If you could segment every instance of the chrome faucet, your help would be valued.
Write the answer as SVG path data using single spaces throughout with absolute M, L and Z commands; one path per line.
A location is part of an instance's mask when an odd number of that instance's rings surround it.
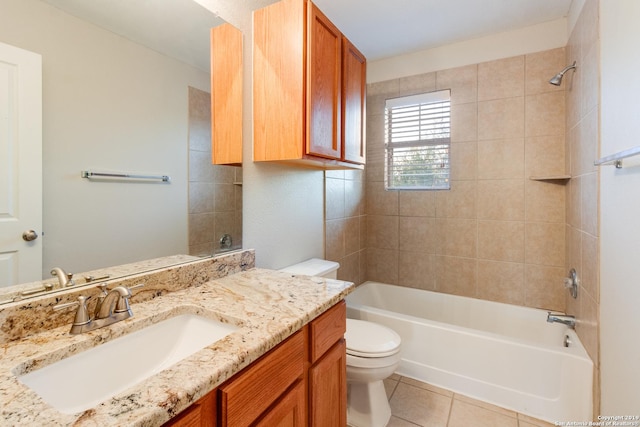
M 91 297 L 78 296 L 78 300 L 70 303 L 60 304 L 53 307 L 55 311 L 76 306 L 78 307 L 70 332 L 72 334 L 77 334 L 89 331 L 110 325 L 133 316 L 128 300 L 132 297 L 131 290 L 145 285 L 141 284 L 129 288 L 122 286 L 118 286 L 107 292 L 105 284 L 98 287 L 101 289 L 102 294 L 98 299 L 94 312 L 94 316 L 92 319 L 88 313 L 87 302 Z
M 57 277 L 59 282 L 60 288 L 63 288 L 69 286 L 74 285 L 72 278 L 73 277 L 73 273 L 66 273 L 63 269 L 59 267 L 56 267 L 51 270 L 50 274 Z
M 560 323 L 564 324 L 573 329 L 575 328 L 576 321 L 574 316 L 572 315 L 559 314 L 548 312 L 547 322 L 552 323 Z

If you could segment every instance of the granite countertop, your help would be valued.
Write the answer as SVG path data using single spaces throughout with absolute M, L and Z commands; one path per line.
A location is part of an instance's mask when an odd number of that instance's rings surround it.
M 355 288 L 351 282 L 304 276 L 293 276 L 289 273 L 260 269 L 252 269 L 136 304 L 132 304 L 133 317 L 106 327 L 78 335 L 69 335 L 70 324 L 1 345 L 0 365 L 0 425 L 24 425 L 159 426 L 238 372 L 343 298 Z M 196 314 L 239 325 L 240 329 L 165 370 L 131 387 L 92 409 L 73 415 L 63 414 L 48 405 L 34 392 L 19 381 L 16 376 L 43 367 L 60 359 L 178 314 Z M 126 363 L 127 354 L 113 363 Z

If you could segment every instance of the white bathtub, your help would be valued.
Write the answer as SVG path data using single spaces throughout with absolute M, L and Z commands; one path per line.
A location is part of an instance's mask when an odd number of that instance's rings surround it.
M 376 322 L 394 329 L 402 338 L 402 360 L 396 373 L 550 422 L 575 421 L 587 421 L 592 419 L 592 376 L 593 364 L 574 331 L 564 325 L 546 323 L 547 312 L 541 310 L 373 282 L 365 282 L 346 298 L 348 317 Z M 567 335 L 570 342 L 569 348 L 563 345 Z

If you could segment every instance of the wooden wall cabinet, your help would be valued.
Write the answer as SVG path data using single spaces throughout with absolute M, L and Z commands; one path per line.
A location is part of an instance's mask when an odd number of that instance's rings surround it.
M 216 389 L 164 425 L 174 427 L 204 427 L 287 426 L 291 427 L 318 426 L 346 427 L 347 386 L 346 381 L 346 347 L 344 336 L 346 329 L 346 303 L 341 301 Z
M 283 0 L 254 12 L 253 91 L 254 105 L 254 161 L 283 161 L 324 168 L 362 168 L 365 162 L 365 109 L 366 59 L 326 16 L 309 0 Z
M 211 115 L 212 137 L 212 164 L 238 165 L 242 164 L 242 100 L 243 96 L 242 35 L 241 31 L 232 25 L 226 23 L 211 29 Z

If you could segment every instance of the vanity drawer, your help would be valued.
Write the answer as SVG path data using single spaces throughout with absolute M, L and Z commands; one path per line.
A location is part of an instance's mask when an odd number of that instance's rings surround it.
M 311 363 L 314 363 L 337 342 L 344 337 L 346 330 L 346 302 L 342 300 L 310 323 L 310 351 Z
M 298 379 L 303 376 L 304 368 L 304 356 L 305 338 L 304 329 L 299 331 L 241 372 L 220 388 L 220 400 L 221 426 L 238 427 L 250 425 Z

